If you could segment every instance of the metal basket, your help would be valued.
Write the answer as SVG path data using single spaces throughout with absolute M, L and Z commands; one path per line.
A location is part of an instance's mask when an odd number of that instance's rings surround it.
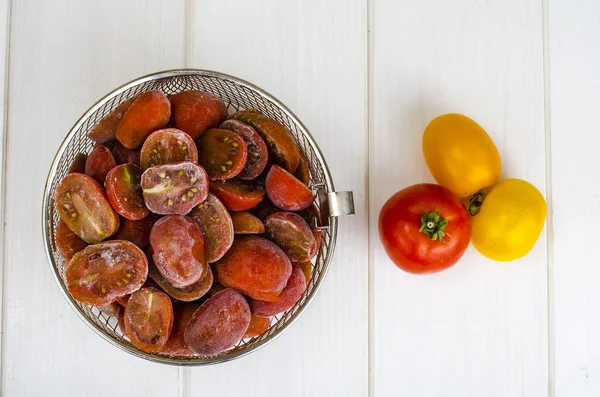
M 46 183 L 43 200 L 42 227 L 47 256 L 55 278 L 65 298 L 83 321 L 108 342 L 136 356 L 152 361 L 166 364 L 195 366 L 219 363 L 241 357 L 254 351 L 272 341 L 293 323 L 302 313 L 314 297 L 323 280 L 334 252 L 337 232 L 337 215 L 353 213 L 352 192 L 334 192 L 334 185 L 326 163 L 315 141 L 300 120 L 284 105 L 272 96 L 254 85 L 234 77 L 211 71 L 190 69 L 161 72 L 136 79 L 111 92 L 90 108 L 74 125 L 61 145 L 52 164 Z M 186 90 L 203 90 L 219 96 L 226 104 L 230 113 L 237 110 L 254 108 L 285 125 L 292 134 L 309 164 L 312 180 L 310 188 L 317 194 L 316 204 L 322 223 L 319 227 L 322 231 L 322 242 L 313 265 L 313 275 L 303 296 L 293 308 L 272 318 L 270 328 L 260 336 L 243 340 L 229 350 L 217 356 L 184 358 L 168 356 L 160 353 L 150 354 L 139 350 L 126 339 L 120 329 L 116 318 L 101 311 L 96 307 L 85 305 L 74 300 L 67 289 L 64 277 L 65 264 L 56 247 L 55 232 L 59 216 L 53 205 L 52 198 L 58 184 L 66 174 L 75 156 L 79 153 L 88 153 L 94 144 L 87 136 L 87 132 L 101 119 L 126 99 L 149 90 L 159 90 L 169 95 Z

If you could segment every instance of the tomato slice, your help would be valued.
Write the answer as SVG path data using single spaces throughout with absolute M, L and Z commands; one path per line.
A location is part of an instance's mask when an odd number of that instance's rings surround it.
M 164 347 L 168 340 L 172 329 L 174 317 L 173 307 L 170 299 L 165 293 L 152 288 L 145 287 L 134 292 L 131 296 L 125 309 L 124 320 L 125 332 L 134 346 L 143 351 L 150 353 L 158 352 Z
M 83 249 L 89 245 L 78 236 L 70 230 L 65 222 L 61 220 L 59 220 L 56 230 L 56 242 L 57 248 L 59 252 L 65 261 L 69 261 L 73 256 L 75 254 Z
M 189 286 L 181 288 L 176 288 L 167 281 L 158 270 L 153 262 L 150 258 L 149 263 L 149 277 L 166 293 L 174 299 L 185 302 L 190 302 L 199 299 L 209 291 L 213 283 L 213 275 L 209 265 L 207 271 L 203 278 L 197 282 Z
M 183 288 L 195 284 L 203 278 L 207 271 L 208 266 L 205 255 L 205 240 L 202 231 L 196 222 L 189 217 L 178 215 L 170 215 L 162 218 L 155 223 L 151 231 L 150 242 L 152 257 L 159 271 L 171 285 L 177 288 Z
M 122 218 L 120 222 L 120 226 L 117 232 L 112 238 L 116 240 L 125 240 L 134 243 L 138 248 L 142 249 L 146 248 L 149 243 L 150 233 L 154 223 L 158 220 L 158 216 L 152 214 L 140 220 L 130 220 L 126 218 Z
M 108 174 L 106 180 L 106 190 L 108 198 L 114 209 L 123 217 L 132 220 L 138 220 L 146 217 L 149 213 L 144 201 L 140 184 L 142 173 L 141 169 L 135 164 L 129 163 L 114 167 Z
M 243 138 L 232 131 L 221 129 L 211 129 L 202 134 L 198 140 L 198 154 L 199 162 L 206 170 L 211 180 L 224 180 L 233 178 L 241 172 L 246 164 L 247 156 L 247 147 Z
M 195 140 L 199 138 L 208 129 L 217 127 L 227 117 L 227 108 L 220 98 L 212 94 L 197 90 L 189 90 L 180 92 L 169 97 L 172 108 L 172 114 L 171 121 L 175 127 L 186 132 Z
M 255 129 L 248 125 L 237 120 L 230 119 L 223 122 L 219 128 L 221 129 L 230 130 L 241 136 L 246 144 L 248 154 L 246 163 L 242 171 L 236 176 L 240 179 L 249 180 L 254 179 L 260 175 L 266 167 L 268 160 L 268 150 L 264 141 L 256 131 Z
M 304 219 L 295 213 L 287 212 L 278 212 L 267 217 L 264 224 L 266 233 L 269 239 L 276 243 L 286 254 L 292 261 L 296 262 L 309 260 L 315 255 L 317 247 L 314 235 L 311 229 Z
M 185 342 L 190 349 L 199 355 L 208 356 L 220 353 L 232 347 L 241 340 L 250 322 L 250 310 L 246 299 L 238 292 L 232 289 L 226 289 L 209 298 L 192 316 L 186 328 L 184 335 Z
M 263 222 L 259 218 L 248 212 L 244 211 L 238 211 L 236 212 L 231 212 L 230 216 L 232 220 L 234 231 L 235 234 L 261 234 L 265 232 L 265 228 Z
M 142 174 L 141 183 L 145 203 L 148 209 L 156 214 L 167 215 L 184 215 L 190 212 L 192 208 L 205 200 L 208 194 L 208 177 L 204 169 L 200 166 L 191 162 L 181 162 L 156 166 L 148 169 Z
M 234 235 L 233 223 L 227 210 L 215 195 L 209 193 L 207 199 L 192 210 L 189 215 L 200 227 L 204 233 L 207 256 L 209 263 L 213 263 L 222 258 L 233 243 Z
M 299 162 L 299 149 L 291 134 L 282 124 L 263 115 L 263 114 L 252 111 L 242 111 L 234 114 L 230 118 L 241 121 L 253 127 L 261 136 L 264 140 L 268 148 L 271 160 L 291 173 L 295 172 Z
M 250 299 L 249 303 L 252 313 L 259 316 L 272 316 L 290 309 L 295 305 L 305 292 L 307 286 L 304 274 L 298 266 L 294 265 L 289 279 L 286 286 L 280 294 L 281 298 L 278 302 L 266 302 L 253 299 Z
M 224 257 L 213 265 L 214 279 L 224 286 L 234 288 L 248 296 L 262 300 L 279 300 L 277 296 L 284 288 L 290 276 L 292 265 L 285 253 L 271 241 L 257 236 L 249 235 L 245 236 L 236 236 L 233 245 Z
M 135 99 L 124 115 L 117 128 L 116 133 L 116 137 L 127 149 L 134 149 L 140 146 L 151 133 L 166 126 L 169 120 L 171 113 L 170 103 L 164 93 L 155 90 L 142 93 Z
M 243 337 L 244 338 L 252 338 L 261 335 L 269 329 L 270 325 L 270 318 L 266 317 L 257 316 L 251 313 L 251 317 L 249 325 Z
M 125 113 L 137 97 L 133 97 L 124 101 L 120 104 L 109 114 L 102 119 L 95 125 L 92 128 L 87 134 L 90 139 L 97 142 L 104 143 L 114 140 L 116 137 L 117 128 Z
M 83 174 L 73 173 L 65 176 L 56 189 L 54 195 L 54 205 L 61 218 L 73 232 L 85 241 L 91 244 L 97 243 L 114 234 L 119 225 L 119 219 L 109 203 L 101 186 L 92 178 Z
M 145 170 L 153 166 L 183 161 L 198 162 L 198 152 L 195 144 L 192 138 L 184 132 L 175 128 L 168 128 L 153 132 L 146 140 L 141 149 L 141 168 Z
M 169 338 L 161 351 L 161 353 L 177 357 L 193 357 L 194 353 L 186 344 L 184 338 L 184 332 L 192 316 L 200 306 L 200 305 L 192 303 L 176 303 L 173 305 L 174 315 L 174 321 L 171 333 Z
M 248 181 L 244 181 L 237 179 L 232 179 L 224 181 L 214 181 L 210 182 L 210 190 L 225 206 L 228 210 L 237 211 L 246 211 L 256 206 L 264 198 L 265 194 L 264 189 L 255 183 Z
M 140 167 L 141 148 L 135 149 L 130 149 L 126 148 L 118 141 L 114 141 L 110 143 L 114 143 L 111 149 L 117 165 L 129 163 L 132 163 Z
M 110 150 L 104 146 L 99 146 L 90 153 L 86 161 L 85 168 L 85 174 L 95 179 L 100 185 L 104 185 L 107 174 L 116 166 L 115 160 Z
M 96 306 L 106 305 L 140 288 L 146 280 L 148 271 L 148 265 L 146 257 L 140 249 L 128 241 L 116 240 L 101 243 L 89 246 L 74 255 L 66 270 L 65 275 L 69 291 L 74 298 L 80 302 Z
M 309 186 L 311 181 L 310 170 L 309 164 L 305 156 L 300 152 L 299 160 L 299 164 L 296 170 L 293 175 L 306 186 Z
M 309 188 L 291 174 L 281 167 L 274 165 L 270 170 L 267 176 L 265 188 L 270 200 L 278 207 L 284 210 L 291 211 L 298 211 L 308 208 L 314 201 L 316 197 L 312 193 Z
M 87 155 L 83 153 L 78 153 L 74 159 L 68 171 L 69 175 L 71 173 L 80 173 L 84 174 L 85 172 L 85 166 L 87 159 Z

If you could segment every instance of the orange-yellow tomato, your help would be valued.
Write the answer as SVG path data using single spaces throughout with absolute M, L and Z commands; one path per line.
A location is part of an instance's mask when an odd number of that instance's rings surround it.
M 423 153 L 429 169 L 437 183 L 461 197 L 471 196 L 480 190 L 495 184 L 499 179 L 501 172 L 501 161 L 498 150 L 489 136 L 484 129 L 471 119 L 461 114 L 444 114 L 431 121 L 424 131 L 422 142 Z

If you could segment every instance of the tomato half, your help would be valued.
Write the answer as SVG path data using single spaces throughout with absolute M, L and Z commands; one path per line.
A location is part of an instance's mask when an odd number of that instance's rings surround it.
M 448 190 L 438 185 L 432 184 L 418 184 L 406 188 L 396 193 L 384 204 L 379 217 L 379 231 L 380 239 L 390 259 L 401 269 L 413 274 L 427 274 L 441 271 L 454 265 L 461 257 L 468 246 L 471 234 L 471 226 L 468 212 L 458 197 Z
M 546 215 L 546 204 L 543 196 L 534 186 L 527 182 L 519 179 L 506 179 L 495 185 L 484 200 L 479 213 L 473 217 L 472 242 L 476 249 L 485 256 L 496 261 L 510 261 L 526 255 L 534 246 L 544 226 Z
M 501 174 L 501 161 L 498 150 L 489 136 L 484 129 L 471 119 L 461 114 L 446 114 L 436 118 L 429 123 L 424 132 L 422 140 L 422 147 L 424 156 L 430 171 L 437 183 L 461 197 L 471 196 L 480 190 L 493 185 L 497 182 Z

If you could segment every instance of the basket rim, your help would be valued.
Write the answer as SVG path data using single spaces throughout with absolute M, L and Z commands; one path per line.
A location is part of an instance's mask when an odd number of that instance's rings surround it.
M 243 357 L 265 346 L 274 340 L 297 321 L 312 301 L 319 290 L 328 271 L 335 249 L 337 234 L 337 217 L 329 217 L 329 232 L 330 236 L 327 253 L 324 261 L 322 270 L 314 285 L 313 289 L 304 301 L 285 323 L 266 338 L 241 351 L 231 352 L 212 357 L 192 359 L 180 359 L 163 356 L 148 354 L 124 343 L 108 333 L 97 324 L 90 320 L 67 290 L 60 274 L 53 253 L 49 227 L 49 220 L 51 216 L 51 186 L 56 174 L 61 159 L 69 144 L 85 121 L 104 104 L 116 96 L 133 87 L 149 81 L 170 77 L 196 75 L 219 78 L 246 87 L 273 103 L 295 123 L 310 145 L 323 168 L 323 175 L 329 192 L 335 191 L 331 174 L 324 157 L 315 140 L 306 127 L 294 113 L 278 99 L 261 88 L 247 81 L 228 74 L 206 69 L 183 68 L 177 69 L 165 70 L 153 73 L 134 79 L 116 88 L 102 97 L 87 110 L 75 123 L 61 143 L 53 159 L 44 188 L 42 204 L 42 231 L 46 256 L 54 278 L 63 296 L 81 320 L 97 334 L 111 344 L 137 357 L 153 362 L 170 365 L 181 366 L 202 366 L 222 363 Z

